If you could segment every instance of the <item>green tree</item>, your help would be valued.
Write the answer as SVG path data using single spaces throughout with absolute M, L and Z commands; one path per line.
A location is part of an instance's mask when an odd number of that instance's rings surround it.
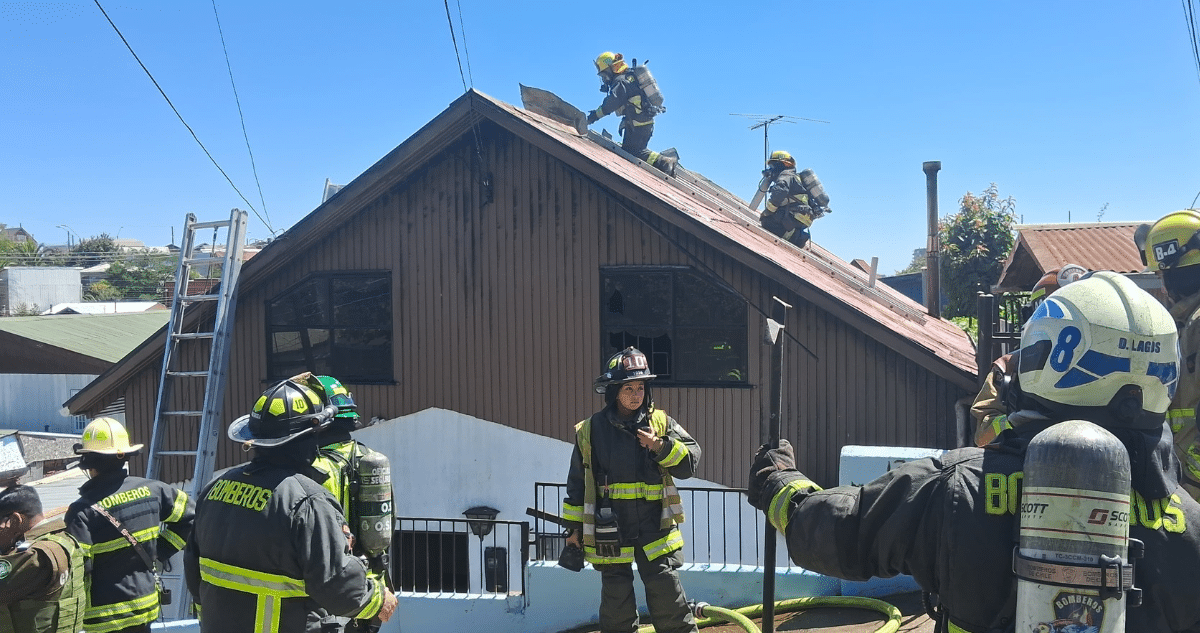
M 121 259 L 112 262 L 107 272 L 105 283 L 109 286 L 97 288 L 101 282 L 92 285 L 87 292 L 98 296 L 102 293 L 108 296 L 101 300 L 108 300 L 114 292 L 120 299 L 131 300 L 156 301 L 160 299 L 160 294 L 164 283 L 174 278 L 177 256 L 164 253 L 157 253 L 147 250 L 142 250 L 123 255 Z
M 960 201 L 960 211 L 941 220 L 939 229 L 943 251 L 941 257 L 941 284 L 947 299 L 945 316 L 974 316 L 977 292 L 987 292 L 998 280 L 1004 263 L 1014 245 L 1015 201 L 1012 197 L 1000 198 L 996 184 L 992 183 L 979 197 L 967 192 Z
M 102 263 L 114 261 L 120 255 L 120 249 L 116 246 L 114 238 L 105 233 L 87 238 L 72 247 L 64 263 L 59 265 L 88 268 Z
M 912 259 L 908 266 L 894 273 L 898 275 L 920 272 L 926 266 L 927 258 L 927 248 L 914 249 Z
M 31 266 L 36 265 L 38 248 L 36 243 L 29 240 L 18 242 L 0 236 L 0 268 L 11 266 Z

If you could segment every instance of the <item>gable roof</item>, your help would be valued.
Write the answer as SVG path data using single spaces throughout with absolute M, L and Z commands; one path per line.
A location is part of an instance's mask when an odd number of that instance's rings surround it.
M 169 311 L 161 310 L 149 312 L 122 314 L 89 314 L 0 318 L 0 332 L 41 344 L 74 352 L 82 355 L 112 363 L 118 362 L 163 326 L 169 319 Z
M 448 108 L 281 235 L 243 266 L 239 282 L 243 291 L 269 277 L 337 227 L 351 220 L 364 206 L 486 119 L 569 165 L 628 203 L 631 213 L 641 209 L 708 242 L 756 270 L 800 292 L 807 299 L 940 376 L 972 392 L 976 389 L 974 348 L 968 336 L 951 322 L 927 316 L 923 307 L 880 282 L 869 287 L 867 275 L 812 242 L 802 250 L 759 227 L 758 216 L 744 201 L 699 175 L 680 168 L 673 179 L 620 151 L 618 145 L 593 132 L 583 136 L 573 128 L 470 89 Z M 86 409 L 99 402 L 108 391 L 161 357 L 165 328 L 65 403 L 72 412 Z M 206 314 L 196 309 L 185 323 L 196 322 Z
M 1017 240 L 992 291 L 997 292 L 1028 292 L 1046 272 L 1069 263 L 1080 265 L 1089 270 L 1110 270 L 1124 274 L 1142 272 L 1145 268 L 1133 239 L 1134 232 L 1141 223 L 1137 222 L 1088 223 L 1017 225 Z

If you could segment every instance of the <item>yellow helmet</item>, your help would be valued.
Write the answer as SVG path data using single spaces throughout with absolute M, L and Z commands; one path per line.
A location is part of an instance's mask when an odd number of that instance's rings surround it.
M 1200 211 L 1193 209 L 1171 212 L 1159 220 L 1151 227 L 1145 242 L 1145 253 L 1147 264 L 1151 270 L 1167 270 L 1200 264 Z
M 614 74 L 621 74 L 627 70 L 627 64 L 623 61 L 623 57 L 621 53 L 604 52 L 598 56 L 594 62 L 598 73 L 611 69 Z
M 773 151 L 766 164 L 770 166 L 774 163 L 778 163 L 783 165 L 788 168 L 795 168 L 795 160 L 789 152 L 781 150 Z
M 143 444 L 130 445 L 129 436 L 124 426 L 117 420 L 107 417 L 101 417 L 90 422 L 84 430 L 82 436 L 82 444 L 76 445 L 75 454 L 94 453 L 109 455 L 115 455 L 119 457 L 136 452 L 143 448 Z

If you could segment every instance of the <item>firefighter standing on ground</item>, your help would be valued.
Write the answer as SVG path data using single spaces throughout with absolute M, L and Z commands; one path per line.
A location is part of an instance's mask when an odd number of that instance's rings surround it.
M 648 96 L 620 53 L 603 52 L 594 62 L 602 82 L 601 91 L 607 94 L 601 105 L 587 116 L 588 124 L 594 123 L 612 112 L 622 117 L 619 130 L 622 135 L 622 149 L 670 175 L 674 175 L 677 158 L 648 150 L 649 142 L 653 134 L 654 118 L 661 110 L 650 102 Z
M 70 504 L 64 516 L 67 531 L 77 540 L 87 556 L 90 593 L 84 624 L 87 633 L 146 632 L 159 616 L 160 608 L 159 584 L 154 566 L 183 548 L 192 530 L 194 503 L 185 492 L 162 482 L 128 475 L 125 468 L 129 455 L 142 450 L 143 444 L 130 445 L 127 431 L 116 419 L 101 417 L 88 424 L 75 451 L 80 457 L 79 467 L 88 474 L 89 480 L 80 487 L 80 499 Z
M 257 401 L 251 414 L 241 417 L 229 426 L 228 437 L 255 451 L 251 463 L 230 470 L 207 486 L 199 495 L 194 534 L 185 551 L 185 579 L 198 608 L 203 633 L 237 633 L 318 632 L 328 615 L 388 621 L 397 600 L 351 551 L 344 517 L 332 495 L 320 485 L 327 476 L 311 466 L 318 453 L 317 432 L 329 424 L 337 410 L 326 406 L 312 389 L 289 380 L 272 385 Z
M 634 633 L 639 623 L 634 591 L 632 564 L 636 561 L 639 575 L 644 583 L 649 611 L 658 633 L 694 633 L 697 629 L 676 570 L 683 564 L 683 538 L 676 525 L 684 520 L 683 507 L 673 479 L 692 477 L 701 457 L 700 447 L 677 422 L 653 405 L 648 382 L 653 379 L 644 354 L 631 346 L 612 357 L 594 384 L 595 391 L 605 395 L 606 408 L 576 425 L 576 438 L 562 511 L 563 519 L 577 523 L 567 541 L 584 549 L 585 557 L 601 574 L 602 586 L 599 620 L 602 633 Z
M 1200 351 L 1200 250 L 1200 211 L 1192 209 L 1168 214 L 1153 225 L 1146 239 L 1144 255 L 1149 268 L 1159 272 L 1170 301 L 1170 312 L 1178 328 L 1181 359 L 1179 386 L 1171 403 L 1168 419 L 1175 437 L 1176 453 L 1183 466 L 1183 486 L 1193 498 L 1200 499 L 1200 434 L 1196 422 L 1196 410 L 1200 400 L 1200 373 L 1197 369 L 1197 356 Z
M 775 151 L 771 155 L 763 172 L 764 180 L 767 184 L 765 211 L 760 216 L 761 225 L 774 234 L 802 247 L 810 240 L 810 227 L 815 218 L 829 210 L 820 206 L 795 170 L 795 161 L 791 154 L 785 151 Z
M 1016 367 L 1012 354 L 1005 354 L 995 360 L 969 412 L 976 425 L 975 446 L 983 446 L 991 442 L 1004 430 L 1011 427 L 1007 421 L 1007 415 L 1012 409 L 1012 403 L 1006 402 L 1006 396 L 1014 391 L 1007 387 L 1016 379 Z M 1025 320 L 1029 318 L 1045 298 L 1063 286 L 1077 280 L 1088 272 L 1082 266 L 1068 264 L 1063 267 L 1047 271 L 1031 290 Z
M 84 581 L 84 555 L 77 542 L 66 533 L 61 521 L 52 522 L 33 528 L 43 520 L 41 501 L 35 489 L 25 485 L 16 485 L 0 491 L 0 631 L 19 633 L 75 633 L 82 629 L 87 596 Z
M 1178 468 L 1164 416 L 1176 383 L 1176 333 L 1169 314 L 1160 303 L 1123 275 L 1099 271 L 1056 292 L 1026 325 L 1018 358 L 1022 409 L 1009 416 L 1014 427 L 989 446 L 956 449 L 941 456 L 908 462 L 867 484 L 823 490 L 797 471 L 790 443 L 768 451 L 765 445 L 752 462 L 748 498 L 785 537 L 792 561 L 817 573 L 853 580 L 911 574 L 924 591 L 938 594 L 944 618 L 937 631 L 976 633 L 1012 630 L 1017 582 L 1012 567 L 1025 445 L 1038 432 L 1063 420 L 1086 419 L 1112 432 L 1127 448 L 1133 472 L 1129 537 L 1145 542 L 1145 558 L 1136 562 L 1136 585 L 1144 591 L 1142 606 L 1126 610 L 1128 632 L 1200 631 L 1200 604 L 1196 571 L 1200 566 L 1200 506 L 1178 485 Z
M 343 509 L 354 541 L 353 553 L 366 559 L 370 569 L 392 590 L 388 575 L 393 523 L 393 493 L 390 476 L 390 465 L 386 456 L 351 438 L 351 432 L 366 427 L 351 393 L 336 378 L 305 373 L 291 379 L 310 387 L 320 395 L 325 404 L 337 407 L 337 414 L 329 425 L 317 433 L 319 453 L 312 465 L 329 477 L 322 485 L 333 494 Z M 378 624 L 361 620 L 346 624 L 346 629 L 376 629 Z

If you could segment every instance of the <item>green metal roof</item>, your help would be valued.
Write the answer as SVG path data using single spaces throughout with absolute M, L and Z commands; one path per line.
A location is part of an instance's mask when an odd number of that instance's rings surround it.
M 142 313 L 112 314 L 88 314 L 18 317 L 0 318 L 0 331 L 47 345 L 71 351 L 94 358 L 115 363 L 164 326 L 170 318 L 170 310 L 156 310 Z

